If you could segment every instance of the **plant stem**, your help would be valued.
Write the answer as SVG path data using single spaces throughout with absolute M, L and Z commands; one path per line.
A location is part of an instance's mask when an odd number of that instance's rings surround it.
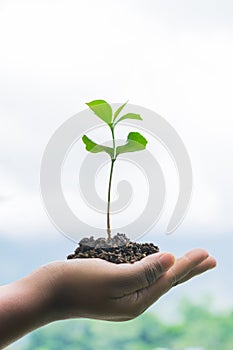
M 108 240 L 112 239 L 111 238 L 111 234 L 110 219 L 110 213 L 111 195 L 111 191 L 112 177 L 113 173 L 114 163 L 116 159 L 116 154 L 115 156 L 116 151 L 115 142 L 114 127 L 111 127 L 112 138 L 113 142 L 113 156 L 111 160 L 111 164 L 109 180 L 108 191 L 108 197 L 107 214 L 107 228 Z
M 112 159 L 111 161 L 111 165 L 109 181 L 108 194 L 108 198 L 107 215 L 107 231 L 109 241 L 111 239 L 111 235 L 110 220 L 110 210 L 111 194 L 111 190 L 112 178 L 113 170 L 115 159 Z

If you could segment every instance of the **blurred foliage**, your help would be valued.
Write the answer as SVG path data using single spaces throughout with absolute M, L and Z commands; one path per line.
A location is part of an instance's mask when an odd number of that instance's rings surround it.
M 214 313 L 210 311 L 209 307 L 204 305 L 198 306 L 184 300 L 181 305 L 179 313 L 182 317 L 181 321 L 171 324 L 166 324 L 159 319 L 154 313 L 147 312 L 134 320 L 120 323 L 89 320 L 73 320 L 58 322 L 42 328 L 32 333 L 21 346 L 15 346 L 10 349 L 29 350 L 56 350 L 60 349 L 69 350 L 103 350 L 107 349 L 116 350 L 154 350 L 161 348 L 168 350 L 180 350 L 192 348 L 197 348 L 201 350 L 233 350 L 233 311 L 227 313 Z

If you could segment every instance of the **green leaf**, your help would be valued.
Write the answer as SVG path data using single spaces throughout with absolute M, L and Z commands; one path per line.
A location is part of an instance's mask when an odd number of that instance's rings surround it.
M 106 146 L 100 145 L 96 143 L 85 135 L 83 135 L 82 140 L 84 143 L 86 147 L 86 150 L 90 152 L 95 153 L 105 152 L 110 155 L 111 159 L 113 156 L 113 148 L 108 147 Z
M 112 122 L 112 109 L 111 107 L 106 101 L 102 100 L 96 100 L 86 103 L 87 106 L 101 119 L 108 124 L 111 124 Z
M 123 153 L 132 152 L 143 150 L 146 148 L 146 145 L 148 141 L 138 132 L 130 132 L 128 135 L 127 139 L 127 143 L 125 145 L 119 146 L 116 149 L 116 156 Z
M 121 121 L 127 119 L 133 119 L 142 120 L 141 116 L 138 114 L 133 113 L 130 113 L 126 114 L 121 117 L 114 123 L 115 125 Z
M 113 120 L 115 120 L 122 110 L 126 105 L 128 102 L 127 100 L 123 105 L 122 105 L 115 111 Z

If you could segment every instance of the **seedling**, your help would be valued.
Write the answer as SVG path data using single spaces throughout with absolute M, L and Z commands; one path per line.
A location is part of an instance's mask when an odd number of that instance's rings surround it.
M 148 141 L 138 132 L 131 132 L 128 134 L 126 143 L 122 145 L 116 145 L 115 134 L 115 128 L 118 123 L 127 119 L 143 120 L 139 114 L 129 113 L 121 115 L 122 110 L 123 110 L 127 103 L 122 104 L 114 113 L 111 106 L 105 100 L 95 100 L 86 104 L 94 113 L 98 117 L 110 127 L 112 142 L 112 147 L 98 144 L 85 135 L 83 135 L 82 139 L 86 147 L 86 150 L 93 153 L 105 152 L 110 157 L 111 163 L 108 185 L 107 200 L 107 237 L 106 239 L 102 237 L 95 239 L 92 235 L 90 238 L 85 237 L 79 242 L 79 246 L 75 249 L 74 253 L 68 255 L 66 259 L 89 258 L 99 258 L 116 264 L 125 263 L 133 263 L 142 259 L 146 256 L 152 254 L 159 252 L 159 248 L 152 243 L 144 243 L 142 244 L 130 241 L 130 240 L 125 233 L 118 233 L 112 237 L 111 234 L 110 215 L 111 195 L 111 189 L 114 165 L 117 158 L 120 154 L 145 150 Z
M 111 190 L 113 171 L 115 162 L 118 156 L 123 153 L 140 151 L 146 149 L 147 140 L 138 132 L 131 132 L 128 134 L 126 143 L 117 147 L 115 139 L 115 128 L 118 123 L 124 120 L 129 119 L 143 120 L 139 114 L 132 113 L 128 113 L 121 116 L 120 115 L 123 109 L 126 105 L 128 101 L 120 106 L 117 110 L 113 113 L 111 106 L 106 101 L 102 100 L 94 100 L 94 101 L 87 103 L 87 105 L 94 113 L 98 117 L 109 126 L 111 132 L 112 142 L 112 147 L 109 147 L 102 145 L 96 143 L 87 136 L 83 135 L 82 139 L 86 147 L 87 151 L 94 153 L 106 152 L 109 156 L 111 160 L 110 172 L 108 185 L 107 208 L 107 230 L 108 240 L 112 239 L 111 238 L 110 212 L 111 198 Z

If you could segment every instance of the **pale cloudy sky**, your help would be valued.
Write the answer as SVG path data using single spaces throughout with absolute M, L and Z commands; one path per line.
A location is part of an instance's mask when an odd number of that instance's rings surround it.
M 211 234 L 230 234 L 233 228 L 232 204 L 233 192 L 233 166 L 232 162 L 233 142 L 232 134 L 233 124 L 233 105 L 232 101 L 233 81 L 233 5 L 231 1 L 190 0 L 164 1 L 102 0 L 96 1 L 48 0 L 0 1 L 0 201 L 0 234 L 14 237 L 21 235 L 48 233 L 52 228 L 41 203 L 39 184 L 40 161 L 47 143 L 54 131 L 68 118 L 85 108 L 84 103 L 100 97 L 111 102 L 123 102 L 128 99 L 132 103 L 151 108 L 169 121 L 181 136 L 189 152 L 193 167 L 194 183 L 193 197 L 189 212 L 182 227 L 187 230 L 192 228 L 203 235 L 203 229 Z

